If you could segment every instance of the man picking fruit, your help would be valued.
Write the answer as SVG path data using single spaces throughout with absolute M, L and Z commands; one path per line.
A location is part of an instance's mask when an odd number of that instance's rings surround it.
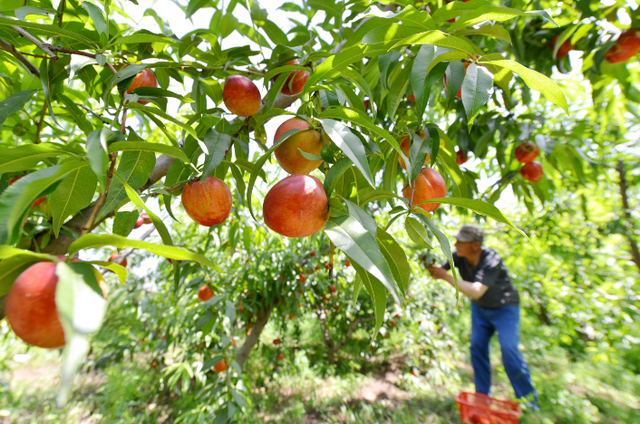
M 490 395 L 491 387 L 491 366 L 489 352 L 491 336 L 497 331 L 502 355 L 502 361 L 508 376 L 518 398 L 532 398 L 537 404 L 537 396 L 533 387 L 528 368 L 518 348 L 520 311 L 518 293 L 500 257 L 495 251 L 482 246 L 484 235 L 483 229 L 473 225 L 463 225 L 455 236 L 456 240 L 456 250 L 453 254 L 454 264 L 459 269 L 458 289 L 464 294 L 472 298 L 471 312 L 472 322 L 470 351 L 477 393 Z M 432 278 L 445 280 L 455 288 L 454 277 L 447 271 L 451 268 L 447 262 L 440 266 L 433 264 L 425 264 Z

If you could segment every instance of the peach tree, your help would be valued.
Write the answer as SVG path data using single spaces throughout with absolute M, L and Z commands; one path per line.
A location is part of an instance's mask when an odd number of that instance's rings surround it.
M 62 327 L 66 346 L 59 403 L 66 402 L 72 376 L 88 351 L 90 336 L 99 330 L 107 305 L 94 267 L 112 270 L 124 284 L 128 273 L 121 263 L 134 248 L 170 259 L 175 288 L 184 285 L 187 265 L 224 276 L 234 272 L 228 261 L 217 261 L 228 241 L 230 215 L 238 233 L 257 252 L 266 247 L 251 238 L 251 225 L 289 237 L 316 237 L 328 245 L 330 265 L 336 252 L 343 252 L 354 267 L 353 297 L 363 289 L 373 302 L 373 335 L 382 326 L 388 299 L 400 305 L 408 290 L 411 269 L 399 235 L 426 250 L 438 244 L 445 258 L 451 261 L 451 246 L 438 225 L 448 207 L 464 208 L 511 226 L 510 220 L 493 205 L 508 186 L 530 208 L 533 195 L 548 202 L 563 172 L 574 172 L 582 183 L 597 176 L 581 172 L 592 160 L 551 122 L 572 123 L 565 92 L 549 77 L 553 69 L 568 70 L 567 51 L 583 48 L 583 77 L 593 83 L 592 115 L 606 114 L 602 124 L 619 125 L 615 109 L 621 105 L 633 112 L 638 98 L 632 83 L 638 70 L 626 68 L 640 47 L 634 30 L 635 12 L 623 7 L 629 22 L 624 24 L 598 2 L 565 3 L 508 1 L 506 6 L 493 1 L 343 1 L 313 0 L 283 3 L 277 12 L 289 17 L 287 25 L 277 24 L 257 1 L 194 1 L 181 5 L 178 20 L 211 14 L 209 27 L 195 28 L 179 38 L 170 28 L 176 23 L 149 7 L 144 13 L 155 29 L 137 29 L 127 12 L 138 1 L 8 0 L 0 4 L 0 141 L 0 291 L 2 304 L 24 320 L 28 331 L 46 323 Z M 165 221 L 183 209 L 196 222 L 210 228 L 204 246 L 199 239 L 178 246 Z M 23 301 L 31 290 L 47 290 L 47 319 L 30 316 Z M 13 283 L 25 270 L 42 261 L 57 264 L 50 278 L 22 278 L 19 294 Z M 153 224 L 160 238 L 154 243 L 130 235 L 141 219 Z M 500 180 L 482 194 L 477 187 L 481 175 L 462 164 L 469 156 L 477 160 L 475 169 Z M 125 249 L 114 262 L 95 260 L 102 250 Z M 517 153 L 518 145 L 534 141 L 537 155 Z M 287 118 L 272 137 L 264 127 L 272 120 Z M 219 423 L 233 416 L 237 406 L 231 398 Z M 241 39 L 243 46 L 227 47 L 230 36 Z M 276 180 L 283 171 L 293 175 Z

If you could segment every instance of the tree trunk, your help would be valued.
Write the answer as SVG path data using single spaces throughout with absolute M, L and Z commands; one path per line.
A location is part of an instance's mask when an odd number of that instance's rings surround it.
M 624 235 L 628 240 L 632 256 L 632 260 L 640 272 L 640 251 L 637 243 L 634 237 L 634 224 L 629 204 L 627 191 L 628 187 L 626 179 L 624 164 L 623 160 L 619 158 L 618 163 L 617 170 L 619 174 L 619 186 L 621 197 L 624 217 L 626 221 L 626 230 Z
M 272 306 L 270 306 L 265 310 L 258 311 L 257 319 L 251 330 L 250 334 L 245 341 L 245 342 L 236 354 L 236 362 L 242 367 L 245 362 L 248 358 L 252 350 L 258 342 L 260 336 L 270 317 L 272 310 Z

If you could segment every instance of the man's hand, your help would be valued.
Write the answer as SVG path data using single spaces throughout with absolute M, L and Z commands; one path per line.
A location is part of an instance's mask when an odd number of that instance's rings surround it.
M 432 278 L 438 279 L 442 279 L 447 281 L 452 284 L 453 279 L 452 275 L 445 269 L 438 265 L 434 264 L 431 265 L 429 265 L 426 269 L 430 274 Z

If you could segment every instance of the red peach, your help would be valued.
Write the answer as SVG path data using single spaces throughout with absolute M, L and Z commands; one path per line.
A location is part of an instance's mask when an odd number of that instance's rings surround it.
M 306 153 L 314 154 L 319 156 L 323 145 L 321 133 L 316 130 L 303 131 L 309 129 L 309 122 L 298 118 L 292 118 L 281 124 L 277 129 L 274 136 L 274 143 L 283 135 L 287 132 L 294 129 L 303 130 L 289 137 L 276 148 L 274 152 L 278 162 L 283 169 L 290 174 L 306 174 L 317 168 L 322 162 L 322 160 L 310 160 L 305 158 L 298 149 L 299 148 Z
M 225 82 L 223 90 L 223 100 L 229 111 L 239 116 L 246 117 L 251 116 L 259 111 L 261 104 L 261 96 L 258 87 L 247 77 L 239 75 L 230 75 Z
M 200 287 L 198 293 L 198 297 L 202 302 L 207 301 L 213 297 L 213 290 L 209 287 L 210 286 L 205 284 Z
M 55 300 L 55 293 L 58 280 L 56 273 L 56 263 L 50 262 L 39 262 L 28 268 L 18 276 L 8 294 L 6 302 L 6 316 L 15 334 L 27 344 L 44 348 L 58 348 L 65 345 L 64 332 L 58 316 Z
M 214 365 L 214 372 L 219 373 L 220 373 L 226 370 L 228 365 L 226 359 L 221 360 L 221 361 Z
M 329 217 L 328 199 L 321 183 L 317 178 L 308 175 L 294 174 L 280 181 L 269 190 L 263 202 L 263 214 L 265 223 L 271 230 L 288 237 L 304 237 L 312 235 L 321 230 Z
M 539 154 L 539 149 L 535 142 L 527 141 L 517 146 L 514 152 L 515 158 L 521 163 L 528 163 L 533 161 Z
M 622 33 L 616 42 L 605 54 L 604 59 L 608 62 L 614 64 L 624 62 L 637 54 L 640 49 L 640 32 L 630 29 L 622 32 Z
M 446 183 L 440 174 L 431 168 L 424 167 L 414 182 L 415 184 L 412 206 L 423 201 L 446 196 Z M 420 207 L 429 212 L 436 210 L 440 205 L 439 203 L 425 203 L 419 206 Z M 411 193 L 412 187 L 408 186 L 403 192 L 404 197 L 411 200 Z
M 145 69 L 136 75 L 133 80 L 126 92 L 128 94 L 132 93 L 133 90 L 139 87 L 157 87 L 157 80 L 153 72 L 149 69 Z M 146 101 L 138 101 L 138 103 L 144 105 L 149 103 Z
M 411 139 L 410 135 L 406 135 L 402 140 L 400 146 L 402 151 L 404 155 L 408 158 L 410 157 Z M 406 165 L 404 159 L 400 156 L 398 156 L 399 163 L 403 169 L 406 169 Z M 427 165 L 431 159 L 428 153 L 423 165 Z M 425 133 L 421 131 L 420 136 L 424 138 Z
M 569 53 L 574 47 L 574 46 L 570 44 L 570 39 L 567 39 L 558 49 L 556 53 L 556 57 L 555 58 L 559 60 L 567 56 Z M 553 53 L 554 50 L 557 42 L 560 36 L 561 35 L 557 35 L 551 42 L 550 44 L 550 48 Z
M 281 91 L 282 94 L 289 96 L 296 95 L 302 92 L 307 81 L 309 77 L 309 73 L 304 70 L 296 70 L 291 72 L 287 78 L 285 83 Z M 298 65 L 300 61 L 296 60 L 291 60 L 284 65 Z M 280 75 L 276 75 L 272 80 L 275 80 Z
M 233 205 L 231 192 L 228 186 L 221 180 L 215 177 L 208 176 L 203 183 L 198 180 L 192 182 L 185 186 L 181 196 L 183 206 L 188 215 L 198 224 L 209 227 L 219 224 L 225 221 L 229 215 Z
M 521 168 L 520 172 L 524 179 L 530 182 L 537 182 L 541 180 L 543 176 L 543 169 L 540 163 L 535 161 L 527 163 Z

